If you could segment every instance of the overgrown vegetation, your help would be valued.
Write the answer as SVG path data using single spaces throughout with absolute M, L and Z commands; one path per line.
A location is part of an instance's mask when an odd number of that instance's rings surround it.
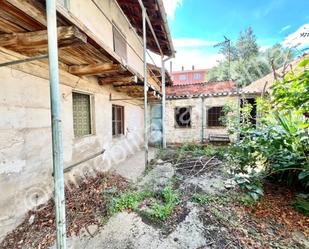
M 141 192 L 131 192 L 123 193 L 118 196 L 112 198 L 108 206 L 109 208 L 109 215 L 112 215 L 127 209 L 127 210 L 131 210 L 141 214 L 155 221 L 163 221 L 167 219 L 172 212 L 176 205 L 179 199 L 178 195 L 171 185 L 166 187 L 162 190 L 158 192 L 143 191 Z M 143 200 L 144 202 L 147 198 L 151 204 L 149 208 L 145 209 L 140 205 Z
M 253 199 L 257 200 L 263 193 L 261 190 L 260 180 L 266 178 L 274 182 L 279 182 L 302 191 L 307 191 L 309 186 L 309 138 L 308 133 L 309 123 L 308 119 L 309 103 L 309 73 L 307 67 L 309 60 L 305 59 L 299 64 L 297 68 L 289 72 L 281 79 L 277 79 L 272 88 L 271 95 L 267 98 L 261 98 L 257 100 L 257 107 L 259 112 L 258 123 L 256 127 L 249 121 L 253 118 L 250 115 L 252 106 L 246 104 L 240 111 L 241 115 L 233 116 L 228 120 L 230 127 L 230 132 L 237 135 L 240 139 L 236 144 L 231 146 L 229 154 L 230 158 L 233 163 L 235 172 L 241 176 L 238 180 L 250 194 Z M 308 213 L 308 202 L 298 203 L 298 209 Z
M 215 146 L 210 144 L 206 146 L 199 145 L 193 144 L 188 143 L 183 145 L 177 149 L 177 159 L 180 160 L 187 156 L 189 153 L 191 157 L 192 156 L 208 156 L 210 157 L 215 156 L 219 158 L 223 158 L 227 152 L 227 147 L 223 146 Z

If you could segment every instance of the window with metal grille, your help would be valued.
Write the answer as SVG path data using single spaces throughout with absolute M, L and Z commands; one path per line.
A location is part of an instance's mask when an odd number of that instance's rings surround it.
M 175 122 L 177 127 L 190 128 L 191 126 L 191 119 L 192 107 L 188 106 L 184 107 L 176 107 L 175 110 Z
M 112 108 L 112 135 L 115 136 L 119 136 L 124 134 L 124 108 L 123 106 L 113 105 Z
M 115 52 L 122 58 L 126 61 L 127 61 L 127 46 L 126 41 L 124 36 L 119 30 L 114 23 L 113 28 L 113 36 L 114 52 Z
M 90 95 L 86 94 L 78 93 L 74 92 L 72 93 L 73 99 L 73 119 L 74 133 L 75 137 L 79 137 L 87 135 L 92 134 L 91 113 L 91 104 Z
M 221 119 L 225 116 L 223 109 L 223 107 L 211 107 L 208 111 L 207 119 L 208 121 L 208 126 L 211 127 L 225 126 L 222 121 Z

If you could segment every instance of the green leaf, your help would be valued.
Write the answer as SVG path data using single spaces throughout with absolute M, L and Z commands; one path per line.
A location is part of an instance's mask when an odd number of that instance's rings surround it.
M 305 59 L 299 63 L 298 66 L 301 67 L 306 67 L 304 66 L 308 65 L 309 61 L 309 59 Z
M 298 179 L 301 180 L 302 180 L 309 176 L 309 172 L 308 171 L 304 171 L 300 173 L 299 172 Z

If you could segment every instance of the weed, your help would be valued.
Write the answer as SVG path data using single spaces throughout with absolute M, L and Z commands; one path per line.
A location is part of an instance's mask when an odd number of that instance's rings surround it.
M 157 201 L 153 203 L 150 210 L 149 211 L 145 211 L 144 214 L 148 217 L 154 220 L 158 220 L 163 221 L 167 219 L 172 212 L 177 203 L 179 199 L 178 194 L 169 186 L 162 190 L 159 196 L 162 200 L 162 204 L 159 204 Z
M 238 194 L 237 195 L 233 194 L 229 194 L 221 195 L 223 194 L 218 195 L 210 194 L 200 194 L 196 193 L 191 196 L 191 200 L 194 202 L 201 203 L 201 204 L 212 203 L 220 205 L 225 205 L 225 204 L 237 201 L 239 201 L 239 197 L 240 198 Z
M 191 200 L 195 202 L 204 204 L 209 202 L 210 201 L 210 197 L 209 195 L 199 194 L 193 194 L 191 198 Z
M 151 195 L 151 193 L 149 192 L 145 192 L 139 193 L 141 192 L 136 192 L 134 193 L 125 193 L 121 194 L 118 198 L 112 198 L 110 203 L 108 206 L 109 214 L 114 214 L 118 212 L 120 212 L 126 209 L 136 210 L 138 206 L 138 203 Z
M 177 161 L 179 161 L 185 157 L 189 154 L 196 157 L 201 156 L 208 156 L 210 157 L 215 156 L 219 158 L 223 158 L 227 152 L 227 147 L 222 146 L 218 146 L 210 145 L 202 146 L 194 144 L 184 144 L 184 145 L 179 148 L 178 148 L 176 156 Z

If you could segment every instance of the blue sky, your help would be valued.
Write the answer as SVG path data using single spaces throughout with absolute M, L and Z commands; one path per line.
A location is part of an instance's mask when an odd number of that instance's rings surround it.
M 216 64 L 221 58 L 217 53 L 217 49 L 213 48 L 213 45 L 223 40 L 224 35 L 234 41 L 237 39 L 240 31 L 251 25 L 258 39 L 259 46 L 264 49 L 277 43 L 287 41 L 300 32 L 299 28 L 305 29 L 309 32 L 309 0 L 222 0 L 164 0 L 170 28 L 175 47 L 178 52 L 174 61 L 174 69 L 179 70 L 182 64 L 188 69 L 193 63 L 199 68 L 208 68 Z M 305 42 L 309 42 L 307 37 Z

